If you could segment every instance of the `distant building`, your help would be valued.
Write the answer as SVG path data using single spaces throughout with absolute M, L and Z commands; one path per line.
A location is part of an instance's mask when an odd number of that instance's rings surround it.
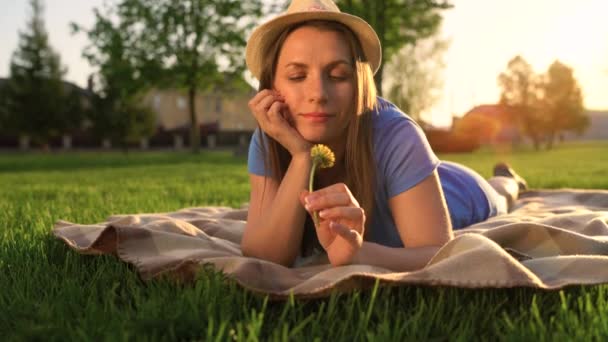
M 587 141 L 596 140 L 608 140 L 608 110 L 604 111 L 586 111 L 590 121 L 589 125 L 583 134 L 580 135 L 570 132 L 565 133 L 563 136 L 565 140 L 583 140 Z
M 197 94 L 195 101 L 196 116 L 200 125 L 205 126 L 216 125 L 218 131 L 253 131 L 256 126 L 256 122 L 247 105 L 254 92 L 241 91 L 243 92 L 232 91 L 234 92 L 211 93 L 207 92 Z M 152 89 L 143 98 L 143 103 L 157 113 L 157 125 L 162 129 L 168 131 L 190 126 L 190 117 L 189 100 L 187 92 L 174 89 Z
M 202 92 L 197 94 L 195 98 L 195 109 L 199 128 L 204 146 L 211 147 L 219 145 L 225 145 L 240 146 L 243 150 L 247 146 L 249 139 L 257 124 L 248 107 L 248 102 L 255 93 L 252 88 L 251 90 L 236 90 L 217 92 Z M 157 133 L 149 139 L 152 146 L 163 146 L 172 145 L 177 147 L 189 144 L 191 120 L 188 95 L 185 90 L 169 89 L 152 89 L 144 95 L 142 104 L 150 108 L 156 113 L 157 125 Z
M 516 143 L 521 140 L 521 135 L 516 124 L 516 111 L 511 107 L 506 105 L 496 104 L 478 105 L 466 113 L 461 118 L 457 118 L 453 124 L 453 129 L 459 131 L 466 132 L 466 134 L 473 134 L 477 137 L 479 144 L 505 144 Z
M 82 88 L 75 84 L 64 80 L 63 83 L 64 90 L 67 94 L 73 91 L 80 95 L 82 99 L 84 106 L 90 106 L 92 100 L 96 95 L 91 89 L 90 87 L 86 88 Z M 8 85 L 9 79 L 7 78 L 0 78 L 0 88 L 4 87 Z
M 516 122 L 516 111 L 511 107 L 499 104 L 493 105 L 484 105 L 476 106 L 460 118 L 458 118 L 454 121 L 453 130 L 461 130 L 470 132 L 478 137 L 480 144 L 496 144 L 515 143 L 523 141 L 524 137 L 519 131 Z M 580 135 L 572 132 L 565 132 L 560 135 L 563 140 L 608 140 L 608 111 L 587 111 L 586 113 L 590 120 L 589 125 L 585 131 Z
M 79 127 L 70 132 L 64 132 L 63 136 L 51 139 L 50 145 L 58 146 L 62 145 L 67 148 L 71 148 L 73 138 L 75 138 L 75 144 L 82 145 L 91 145 L 91 140 L 86 132 L 91 123 L 86 118 L 80 123 Z M 63 89 L 66 94 L 74 93 L 78 95 L 83 109 L 87 109 L 91 107 L 94 99 L 97 95 L 92 90 L 90 81 L 87 88 L 82 88 L 73 83 L 63 80 Z M 16 133 L 4 132 L 4 135 L 0 135 L 0 148 L 16 148 L 20 146 L 29 146 L 29 138 L 19 137 Z M 9 78 L 0 78 L 0 89 L 9 85 Z
M 219 92 L 201 92 L 196 96 L 195 103 L 196 113 L 204 144 L 211 142 L 205 137 L 212 136 L 213 144 L 234 145 L 243 145 L 247 143 L 250 136 L 257 124 L 248 107 L 248 102 L 255 93 L 254 89 L 243 85 L 231 88 L 234 90 Z M 157 131 L 149 140 L 150 146 L 175 146 L 177 140 L 184 145 L 188 145 L 190 126 L 190 114 L 187 91 L 173 89 L 152 89 L 145 94 L 141 104 L 148 107 L 156 113 Z M 78 146 L 83 147 L 96 147 L 101 145 L 88 129 L 90 123 L 86 119 L 81 128 L 73 132 L 66 132 L 66 136 L 70 141 L 68 145 Z M 96 95 L 92 90 L 92 84 L 90 80 L 87 89 L 82 88 L 72 83 L 63 81 L 66 91 L 73 91 L 80 95 L 85 108 L 89 107 Z M 19 146 L 19 136 L 0 136 L 0 147 L 15 148 Z M 8 79 L 0 77 L 0 88 L 7 85 Z M 51 141 L 50 145 L 55 146 L 61 145 L 61 141 Z M 103 142 L 104 146 L 109 146 L 108 142 Z

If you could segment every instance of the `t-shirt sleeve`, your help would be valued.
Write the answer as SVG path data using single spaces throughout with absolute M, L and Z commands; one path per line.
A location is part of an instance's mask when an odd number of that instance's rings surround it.
M 265 169 L 263 154 L 260 137 L 262 135 L 258 127 L 254 132 L 251 139 L 249 146 L 248 155 L 248 173 L 262 176 L 266 176 L 270 174 L 270 172 L 266 172 L 266 167 Z
M 425 135 L 420 127 L 410 119 L 405 117 L 398 117 L 390 120 L 382 133 L 381 142 L 382 153 L 380 153 L 379 170 L 385 178 L 386 192 L 389 198 L 393 197 L 413 187 L 425 179 L 436 169 L 439 164 L 439 160 L 432 150 Z

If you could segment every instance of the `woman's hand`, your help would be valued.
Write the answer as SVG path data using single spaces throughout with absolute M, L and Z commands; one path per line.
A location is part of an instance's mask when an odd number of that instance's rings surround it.
M 350 264 L 361 247 L 363 243 L 363 239 L 365 223 L 365 215 L 364 211 L 360 206 L 346 185 L 339 183 L 313 192 L 303 191 L 300 196 L 300 200 L 302 204 L 311 215 L 315 211 L 319 211 L 320 221 L 319 226 L 316 227 L 316 232 L 321 245 L 325 250 L 332 265 L 336 266 Z
M 248 103 L 249 108 L 256 119 L 261 129 L 287 149 L 292 156 L 302 153 L 308 154 L 312 145 L 304 139 L 289 121 L 288 112 L 288 106 L 285 104 L 284 99 L 277 91 L 273 90 L 265 89 L 256 94 Z

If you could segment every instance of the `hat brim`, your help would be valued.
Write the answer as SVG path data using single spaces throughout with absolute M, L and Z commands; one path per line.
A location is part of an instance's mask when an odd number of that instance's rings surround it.
M 356 16 L 341 12 L 321 11 L 315 11 L 313 12 L 304 12 L 292 13 L 279 16 L 261 25 L 254 30 L 247 43 L 246 52 L 246 63 L 248 68 L 255 77 L 259 80 L 261 74 L 263 61 L 268 58 L 267 54 L 270 46 L 278 37 L 286 27 L 299 23 L 308 21 L 317 20 L 333 21 L 341 23 L 350 28 L 359 40 L 366 58 L 374 74 L 376 73 L 379 68 L 381 63 L 382 53 L 380 41 L 376 33 L 370 25 L 362 19 Z

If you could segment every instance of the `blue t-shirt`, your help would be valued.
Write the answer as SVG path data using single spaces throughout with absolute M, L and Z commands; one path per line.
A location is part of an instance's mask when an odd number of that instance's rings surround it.
M 474 171 L 456 163 L 439 161 L 430 146 L 421 128 L 408 116 L 391 103 L 383 99 L 378 98 L 379 110 L 372 114 L 373 134 L 373 152 L 376 163 L 376 182 L 374 210 L 367 240 L 391 247 L 404 247 L 399 235 L 388 204 L 389 199 L 413 187 L 428 177 L 433 171 L 437 169 L 448 207 L 453 226 L 456 230 L 481 221 L 504 210 L 500 205 L 500 197 L 488 183 Z M 270 175 L 270 171 L 265 170 L 258 133 L 256 130 L 250 143 L 248 159 L 248 169 L 250 173 L 262 176 Z

